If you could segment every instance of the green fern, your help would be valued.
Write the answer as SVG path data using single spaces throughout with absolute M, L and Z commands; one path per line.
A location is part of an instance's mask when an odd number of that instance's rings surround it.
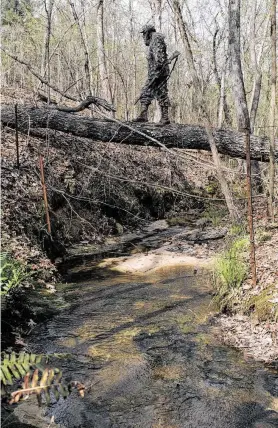
M 39 406 L 42 402 L 42 396 L 48 405 L 50 402 L 50 392 L 51 390 L 57 400 L 61 397 L 66 398 L 70 393 L 73 388 L 77 388 L 79 393 L 83 398 L 85 388 L 80 382 L 75 381 L 65 385 L 62 381 L 62 372 L 56 368 L 43 367 L 43 363 L 48 363 L 49 356 L 30 354 L 22 352 L 18 354 L 14 352 L 10 354 L 4 353 L 1 354 L 1 395 L 8 396 L 7 387 L 13 387 L 18 380 L 23 379 L 22 387 L 11 393 L 11 398 L 8 403 L 12 404 L 17 403 L 22 399 L 34 394 L 36 395 Z M 61 358 L 60 354 L 54 354 L 53 357 Z
M 14 352 L 10 354 L 4 353 L 1 354 L 1 364 L 0 379 L 2 384 L 7 385 L 13 385 L 16 378 L 18 380 L 25 376 L 32 367 L 40 368 L 40 364 L 42 360 L 42 355 L 31 354 L 20 352 L 22 353 L 17 354 Z
M 24 398 L 28 398 L 30 395 L 35 394 L 37 398 L 40 407 L 42 403 L 42 397 L 44 397 L 47 404 L 49 405 L 51 400 L 50 393 L 52 391 L 57 401 L 58 401 L 60 397 L 66 398 L 70 393 L 73 387 L 77 388 L 81 396 L 84 396 L 84 387 L 81 383 L 77 382 L 72 382 L 67 385 L 63 384 L 61 380 L 62 376 L 62 372 L 58 369 L 50 369 L 46 368 L 40 374 L 39 369 L 35 369 L 34 374 L 27 373 L 24 378 L 24 382 L 22 384 L 22 389 L 12 392 L 11 396 L 10 405 L 18 402 Z
M 22 285 L 25 280 L 33 274 L 27 271 L 25 265 L 18 261 L 12 259 L 8 253 L 0 253 L 0 272 L 1 288 L 0 295 L 5 296 L 13 289 Z

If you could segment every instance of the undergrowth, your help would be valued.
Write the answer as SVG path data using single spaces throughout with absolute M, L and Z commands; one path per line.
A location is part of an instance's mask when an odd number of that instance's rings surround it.
M 223 220 L 227 214 L 227 210 L 226 207 L 218 205 L 212 204 L 207 204 L 207 206 L 204 212 L 203 213 L 203 217 L 206 219 L 210 220 L 213 226 L 216 227 L 220 226 Z
M 271 321 L 278 322 L 278 307 L 277 303 L 273 303 L 273 296 L 276 289 L 274 285 L 272 285 L 261 291 L 260 294 L 252 295 L 247 299 L 242 302 L 243 312 L 248 314 L 252 313 L 253 317 L 260 322 L 263 321 Z
M 215 294 L 213 300 L 219 310 L 225 313 L 239 313 L 249 315 L 255 320 L 259 322 L 268 321 L 278 322 L 278 306 L 274 297 L 276 289 L 274 284 L 265 287 L 259 283 L 257 288 L 250 288 L 243 289 L 243 282 L 247 279 L 249 271 L 249 240 L 245 232 L 244 226 L 238 225 L 234 225 L 230 230 L 228 236 L 228 240 L 226 244 L 226 250 L 216 259 L 214 267 L 214 282 Z M 260 243 L 270 239 L 268 234 L 260 232 L 261 239 Z
M 241 301 L 242 293 L 242 289 L 241 287 L 248 274 L 248 269 L 247 252 L 249 243 L 247 237 L 241 234 L 235 236 L 233 231 L 230 234 L 230 240 L 227 246 L 227 248 L 216 260 L 214 268 L 214 278 L 215 294 L 214 301 L 219 309 L 224 312 L 232 312 L 235 305 L 238 305 Z
M 10 293 L 14 289 L 23 285 L 27 278 L 31 277 L 32 273 L 28 271 L 25 265 L 19 261 L 14 259 L 7 253 L 0 253 L 0 272 L 1 290 L 0 292 L 1 296 L 5 296 Z

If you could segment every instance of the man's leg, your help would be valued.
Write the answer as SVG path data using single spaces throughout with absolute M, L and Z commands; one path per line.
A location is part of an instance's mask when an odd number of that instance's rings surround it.
M 143 88 L 141 94 L 140 98 L 141 110 L 139 115 L 135 120 L 134 118 L 133 122 L 147 122 L 148 120 L 148 110 L 149 106 L 154 98 L 154 93 L 150 86 L 148 80 L 147 82 Z
M 135 122 L 148 122 L 148 109 L 150 104 L 143 104 L 141 101 L 141 109 L 139 115 L 132 121 Z
M 170 103 L 168 95 L 167 81 L 166 80 L 163 82 L 159 84 L 156 90 L 156 97 L 158 101 L 160 107 L 161 113 L 161 118 L 159 123 L 162 125 L 165 125 L 170 123 L 169 116 L 169 109 Z

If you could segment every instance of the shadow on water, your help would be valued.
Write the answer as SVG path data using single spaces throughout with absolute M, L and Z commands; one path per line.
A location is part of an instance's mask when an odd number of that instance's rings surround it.
M 115 275 L 85 283 L 62 285 L 58 294 L 63 295 L 69 306 L 53 319 L 33 332 L 28 343 L 32 351 L 46 353 L 68 353 L 65 358 L 57 360 L 56 366 L 60 367 L 66 380 L 78 380 L 84 383 L 87 389 L 83 400 L 74 393 L 66 400 L 61 399 L 46 410 L 37 408 L 31 399 L 19 405 L 14 412 L 14 418 L 18 418 L 17 427 L 23 422 L 39 428 L 48 428 L 51 415 L 55 418 L 56 426 L 72 428 L 140 427 L 145 428 L 249 428 L 278 427 L 277 408 L 277 370 L 268 370 L 261 364 L 244 360 L 239 352 L 218 342 L 215 328 L 209 320 L 212 312 L 210 292 L 206 275 L 195 277 L 193 268 L 178 267 L 159 271 L 148 276 Z
M 270 410 L 266 410 L 261 404 L 254 402 L 245 403 L 235 408 L 235 412 L 237 416 L 236 423 L 238 428 L 244 428 L 248 427 L 261 428 L 266 427 L 264 428 L 270 427 L 269 428 L 278 426 L 278 421 L 277 412 Z

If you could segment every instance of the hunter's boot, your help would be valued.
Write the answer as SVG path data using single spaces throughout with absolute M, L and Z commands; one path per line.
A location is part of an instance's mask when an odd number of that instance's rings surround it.
M 141 111 L 139 115 L 136 119 L 133 120 L 133 122 L 148 122 L 148 109 L 149 105 L 143 104 L 141 104 Z
M 167 110 L 169 110 L 168 106 L 160 106 L 161 112 L 161 118 L 159 124 L 164 125 L 170 124 L 169 115 L 169 111 Z

